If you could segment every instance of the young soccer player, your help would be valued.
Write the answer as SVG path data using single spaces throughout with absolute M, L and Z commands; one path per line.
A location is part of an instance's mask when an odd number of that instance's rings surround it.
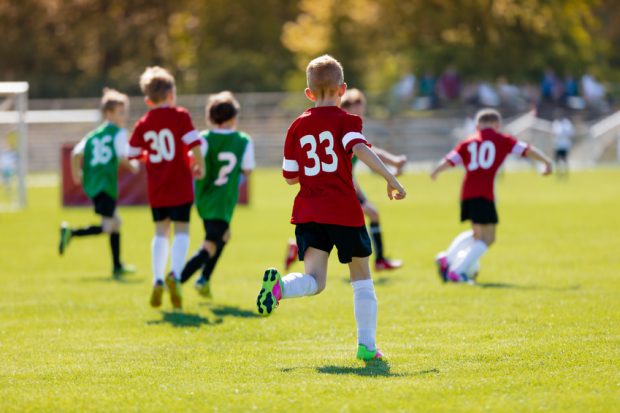
M 115 90 L 106 88 L 101 99 L 101 110 L 105 121 L 98 127 L 81 140 L 79 144 L 74 147 L 71 158 L 71 170 L 74 183 L 82 185 L 84 191 L 94 204 L 95 213 L 101 216 L 101 224 L 80 228 L 70 228 L 66 222 L 61 224 L 60 232 L 59 253 L 63 255 L 73 237 L 79 237 L 97 235 L 104 233 L 109 234 L 113 265 L 112 276 L 117 277 L 134 271 L 132 267 L 123 265 L 120 258 L 120 230 L 121 222 L 116 209 L 118 194 L 117 176 L 119 164 L 136 173 L 140 165 L 135 161 L 128 161 L 127 154 L 128 148 L 127 133 L 125 126 L 129 101 L 127 96 Z
M 146 165 L 148 184 L 148 195 L 155 227 L 155 235 L 152 241 L 152 264 L 154 276 L 154 282 L 150 300 L 151 307 L 160 307 L 164 288 L 164 278 L 169 252 L 169 233 L 172 222 L 174 227 L 174 237 L 170 251 L 171 258 L 170 269 L 165 281 L 173 308 L 179 310 L 182 306 L 180 278 L 189 244 L 189 224 L 191 207 L 194 199 L 193 186 L 193 175 L 200 180 L 204 175 L 204 162 L 200 150 L 201 138 L 192 123 L 190 115 L 184 108 L 176 107 L 176 94 L 174 77 L 163 68 L 156 66 L 146 68 L 140 79 L 140 86 L 150 110 L 137 122 L 130 140 L 130 157 L 141 157 L 146 151 Z M 192 151 L 195 161 L 193 169 L 190 165 L 188 151 Z
M 402 260 L 398 260 L 390 259 L 384 256 L 382 232 L 379 221 L 379 212 L 372 202 L 369 201 L 355 177 L 353 181 L 355 187 L 356 195 L 362 207 L 363 212 L 370 219 L 370 232 L 373 242 L 375 253 L 375 271 L 398 269 L 402 266 Z M 340 107 L 347 112 L 361 117 L 365 114 L 366 108 L 366 99 L 363 93 L 358 89 L 347 89 L 341 99 Z M 385 150 L 373 146 L 372 149 L 385 164 L 396 168 L 396 176 L 400 175 L 407 160 L 406 155 L 395 155 Z M 297 259 L 298 251 L 298 245 L 290 239 L 285 260 L 285 270 L 288 270 L 291 264 Z M 352 159 L 353 167 L 353 171 L 358 159 L 354 156 Z
M 402 199 L 406 196 L 405 190 L 371 149 L 362 133 L 362 118 L 349 114 L 338 107 L 341 98 L 346 90 L 342 66 L 332 56 L 324 55 L 311 61 L 306 69 L 307 81 L 306 96 L 315 103 L 315 107 L 307 110 L 297 118 L 289 128 L 284 146 L 283 175 L 289 185 L 300 184 L 300 189 L 294 203 L 291 222 L 297 226 L 295 230 L 300 260 L 304 261 L 305 273 L 290 273 L 283 278 L 275 268 L 270 268 L 265 271 L 257 301 L 258 312 L 264 316 L 270 315 L 283 299 L 319 294 L 326 286 L 328 256 L 335 245 L 340 262 L 348 264 L 354 293 L 354 312 L 357 324 L 358 338 L 357 358 L 368 360 L 383 357 L 376 346 L 375 337 L 377 314 L 377 302 L 369 266 L 369 257 L 372 251 L 362 209 L 357 199 L 353 183 L 351 158 L 353 154 L 387 180 L 387 194 L 390 199 Z
M 464 165 L 466 172 L 461 193 L 461 221 L 471 220 L 472 224 L 472 233 L 463 233 L 453 242 L 453 246 L 471 244 L 469 251 L 463 260 L 456 266 L 448 262 L 446 253 L 440 253 L 436 259 L 440 275 L 443 281 L 462 282 L 472 283 L 465 273 L 486 251 L 495 240 L 496 226 L 499 222 L 494 200 L 494 185 L 495 175 L 509 154 L 514 154 L 541 162 L 544 166 L 543 175 L 549 175 L 552 171 L 551 161 L 538 149 L 523 142 L 517 141 L 514 137 L 500 133 L 501 123 L 501 115 L 494 109 L 482 109 L 476 116 L 477 133 L 461 142 L 437 164 L 431 173 L 431 177 L 434 181 L 440 173 L 457 165 Z
M 204 142 L 204 160 L 206 167 L 206 174 L 204 178 L 196 181 L 196 205 L 205 229 L 205 241 L 194 256 L 187 262 L 181 274 L 181 282 L 186 282 L 202 266 L 202 274 L 195 284 L 197 291 L 206 298 L 211 298 L 210 278 L 224 248 L 230 237 L 230 223 L 238 197 L 241 174 L 248 176 L 255 167 L 254 151 L 253 144 L 249 136 L 243 132 L 237 131 L 237 117 L 241 106 L 230 92 L 225 91 L 214 95 L 210 96 L 206 108 L 207 121 L 215 128 L 201 132 Z

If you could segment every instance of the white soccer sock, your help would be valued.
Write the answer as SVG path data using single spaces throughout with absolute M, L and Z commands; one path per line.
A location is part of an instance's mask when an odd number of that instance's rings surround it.
M 446 254 L 448 257 L 452 257 L 456 254 L 461 250 L 468 247 L 470 245 L 475 241 L 472 230 L 468 230 L 462 232 L 454 238 L 448 249 L 446 250 Z
M 450 270 L 458 274 L 462 274 L 466 272 L 471 266 L 475 262 L 485 253 L 488 247 L 482 240 L 476 240 L 471 247 L 469 251 L 463 260 L 454 269 L 451 265 Z
M 282 298 L 291 298 L 314 295 L 317 292 L 318 288 L 315 278 L 311 275 L 298 273 L 290 273 L 282 278 L 283 287 L 282 292 Z
M 180 276 L 184 266 L 190 241 L 188 233 L 175 233 L 171 249 L 171 261 L 170 270 L 174 273 L 174 277 L 178 280 L 180 279 Z
M 168 238 L 167 237 L 155 235 L 152 241 L 152 268 L 154 276 L 154 281 L 163 281 L 167 262 L 168 258 L 169 246 Z
M 376 350 L 376 344 L 375 339 L 376 333 L 377 311 L 377 299 L 375 293 L 373 281 L 369 279 L 365 280 L 355 281 L 351 283 L 354 291 L 354 312 L 357 325 L 358 340 L 358 344 L 362 344 L 366 346 L 368 350 Z

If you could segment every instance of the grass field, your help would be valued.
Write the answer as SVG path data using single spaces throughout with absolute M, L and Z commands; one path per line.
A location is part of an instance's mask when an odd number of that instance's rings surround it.
M 332 256 L 327 290 L 317 297 L 285 301 L 270 319 L 255 316 L 255 299 L 264 267 L 282 264 L 286 240 L 294 231 L 288 222 L 294 189 L 286 186 L 276 170 L 259 170 L 253 177 L 253 205 L 237 209 L 232 228 L 233 237 L 213 277 L 214 300 L 210 303 L 199 298 L 189 284 L 185 288 L 185 313 L 173 314 L 167 301 L 161 312 L 147 306 L 151 283 L 150 244 L 153 229 L 147 208 L 122 208 L 124 261 L 137 265 L 139 272 L 118 282 L 111 279 L 107 238 L 74 239 L 65 257 L 57 256 L 58 225 L 63 219 L 78 225 L 96 222 L 90 209 L 60 209 L 58 187 L 31 188 L 29 209 L 25 212 L 0 214 L 0 288 L 0 412 L 88 411 L 93 412 L 327 411 L 508 412 L 620 412 L 620 169 L 575 172 L 568 181 L 537 177 L 534 172 L 507 173 L 498 183 L 500 223 L 497 243 L 482 260 L 479 286 L 441 285 L 436 275 L 432 257 L 466 226 L 457 223 L 459 173 L 445 174 L 436 184 L 420 173 L 403 177 L 410 196 L 402 202 L 384 200 L 384 185 L 378 177 L 362 175 L 362 184 L 381 209 L 388 255 L 406 260 L 403 270 L 374 274 L 379 302 L 378 342 L 390 362 L 365 364 L 355 360 L 355 328 L 347 269 Z M 196 248 L 203 234 L 200 221 L 193 215 L 191 252 Z

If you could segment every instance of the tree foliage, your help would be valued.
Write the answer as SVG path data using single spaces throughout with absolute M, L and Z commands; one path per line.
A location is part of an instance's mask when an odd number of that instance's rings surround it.
M 208 0 L 2 0 L 0 4 L 0 80 L 29 80 L 34 97 L 97 96 L 103 86 L 110 85 L 132 93 L 138 93 L 137 80 L 145 66 L 157 64 L 167 67 L 176 75 L 180 93 L 203 93 L 226 88 L 237 91 L 269 91 L 303 87 L 305 66 L 310 58 L 323 53 L 330 53 L 342 60 L 349 84 L 374 89 L 385 89 L 405 73 L 431 71 L 437 74 L 450 64 L 456 66 L 464 77 L 493 79 L 502 74 L 515 81 L 537 79 L 544 68 L 551 67 L 560 73 L 580 74 L 588 70 L 608 75 L 618 74 L 620 55 L 616 46 L 620 40 L 620 10 L 614 0 Z

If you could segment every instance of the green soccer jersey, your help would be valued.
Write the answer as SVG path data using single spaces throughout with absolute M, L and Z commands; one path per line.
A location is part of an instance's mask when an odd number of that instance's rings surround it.
M 115 199 L 118 197 L 118 169 L 119 151 L 126 146 L 127 138 L 126 130 L 110 123 L 106 122 L 87 135 L 75 148 L 73 153 L 83 153 L 83 159 L 82 169 L 83 173 L 83 187 L 84 191 L 90 199 L 103 192 Z
M 204 178 L 196 181 L 195 196 L 197 208 L 202 219 L 207 220 L 223 220 L 230 223 L 239 193 L 238 187 L 242 171 L 253 169 L 254 161 L 253 147 L 249 136 L 242 132 L 230 130 L 201 131 L 201 136 L 205 139 L 207 146 L 205 160 L 206 173 Z

